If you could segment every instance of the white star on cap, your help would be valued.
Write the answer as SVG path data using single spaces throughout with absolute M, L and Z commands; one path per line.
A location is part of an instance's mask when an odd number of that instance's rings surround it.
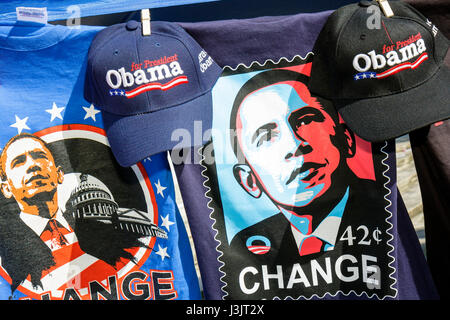
M 165 257 L 171 258 L 169 257 L 171 256 L 167 254 L 167 247 L 163 248 L 158 244 L 158 251 L 156 252 L 155 253 L 161 257 L 162 261 L 164 261 Z
M 170 230 L 170 226 L 176 223 L 170 221 L 169 218 L 169 214 L 167 214 L 166 217 L 161 217 L 163 221 L 161 225 L 161 226 L 165 227 L 169 232 Z
M 52 109 L 46 109 L 45 111 L 52 115 L 51 116 L 50 122 L 52 122 L 55 118 L 59 118 L 59 119 L 63 120 L 61 113 L 65 108 L 66 107 L 57 107 L 56 103 L 54 102 L 53 101 Z
M 99 113 L 101 111 L 96 109 L 95 109 L 93 104 L 91 104 L 89 108 L 85 107 L 82 108 L 87 112 L 84 118 L 84 120 L 85 120 L 90 117 L 91 118 L 95 121 L 96 121 L 96 119 L 95 115 Z
M 159 178 L 157 183 L 155 183 L 155 185 L 157 189 L 157 194 L 160 194 L 164 199 L 164 196 L 163 191 L 168 187 L 165 187 L 161 186 Z
M 27 126 L 26 122 L 28 121 L 28 117 L 21 119 L 16 115 L 15 114 L 15 118 L 16 122 L 13 124 L 9 126 L 17 128 L 19 134 L 23 131 L 21 130 L 28 129 L 28 130 L 31 129 Z

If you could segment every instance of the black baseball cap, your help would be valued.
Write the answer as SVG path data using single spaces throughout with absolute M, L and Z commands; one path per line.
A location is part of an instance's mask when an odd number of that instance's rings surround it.
M 309 86 L 310 90 L 313 94 L 331 101 L 348 126 L 360 137 L 371 142 L 377 142 L 398 137 L 414 130 L 436 122 L 450 118 L 450 69 L 443 63 L 450 44 L 447 39 L 431 22 L 412 6 L 401 1 L 388 1 L 395 15 L 388 17 L 381 12 L 377 1 L 362 1 L 339 8 L 331 14 L 317 38 L 313 51 L 314 55 Z

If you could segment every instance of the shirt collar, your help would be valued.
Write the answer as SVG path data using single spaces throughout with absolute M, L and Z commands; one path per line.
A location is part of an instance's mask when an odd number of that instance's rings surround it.
M 316 237 L 334 247 L 336 241 L 337 235 L 341 220 L 341 217 L 327 216 L 315 230 L 310 235 L 306 235 L 297 230 L 293 225 L 291 227 L 294 237 L 296 241 L 297 247 L 300 247 L 300 245 L 305 238 L 312 236 Z
M 20 212 L 20 217 L 25 224 L 30 228 L 39 236 L 40 236 L 46 227 L 50 219 L 42 217 L 38 215 L 29 214 L 24 212 Z M 63 216 L 62 212 L 58 207 L 58 210 L 54 218 L 55 220 L 68 230 L 71 230 L 70 226 L 66 220 Z

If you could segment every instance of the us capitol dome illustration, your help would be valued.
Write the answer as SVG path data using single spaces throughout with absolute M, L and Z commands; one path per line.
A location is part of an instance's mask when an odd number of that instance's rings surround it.
M 68 200 L 67 206 L 75 219 L 93 219 L 105 223 L 112 224 L 115 229 L 135 233 L 142 237 L 149 236 L 163 238 L 167 239 L 167 233 L 152 222 L 148 217 L 148 213 L 131 208 L 120 208 L 114 199 L 109 189 L 105 186 L 90 180 L 88 174 L 81 174 L 80 178 L 81 182 L 72 192 Z

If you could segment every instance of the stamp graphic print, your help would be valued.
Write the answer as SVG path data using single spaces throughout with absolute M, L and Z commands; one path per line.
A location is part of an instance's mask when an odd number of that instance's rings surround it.
M 214 116 L 211 142 L 202 149 L 204 174 L 208 178 L 204 184 L 211 189 L 216 181 L 218 186 L 206 194 L 213 199 L 210 203 L 218 247 L 223 276 L 225 299 L 267 299 L 306 298 L 352 294 L 382 299 L 396 296 L 395 279 L 391 276 L 395 271 L 391 266 L 392 239 L 389 206 L 386 186 L 384 144 L 372 144 L 359 138 L 348 128 L 329 102 L 311 95 L 307 86 L 312 60 L 296 57 L 290 61 L 282 59 L 277 63 L 270 61 L 263 65 L 255 63 L 249 67 L 241 65 L 235 69 L 227 68 L 213 90 Z

